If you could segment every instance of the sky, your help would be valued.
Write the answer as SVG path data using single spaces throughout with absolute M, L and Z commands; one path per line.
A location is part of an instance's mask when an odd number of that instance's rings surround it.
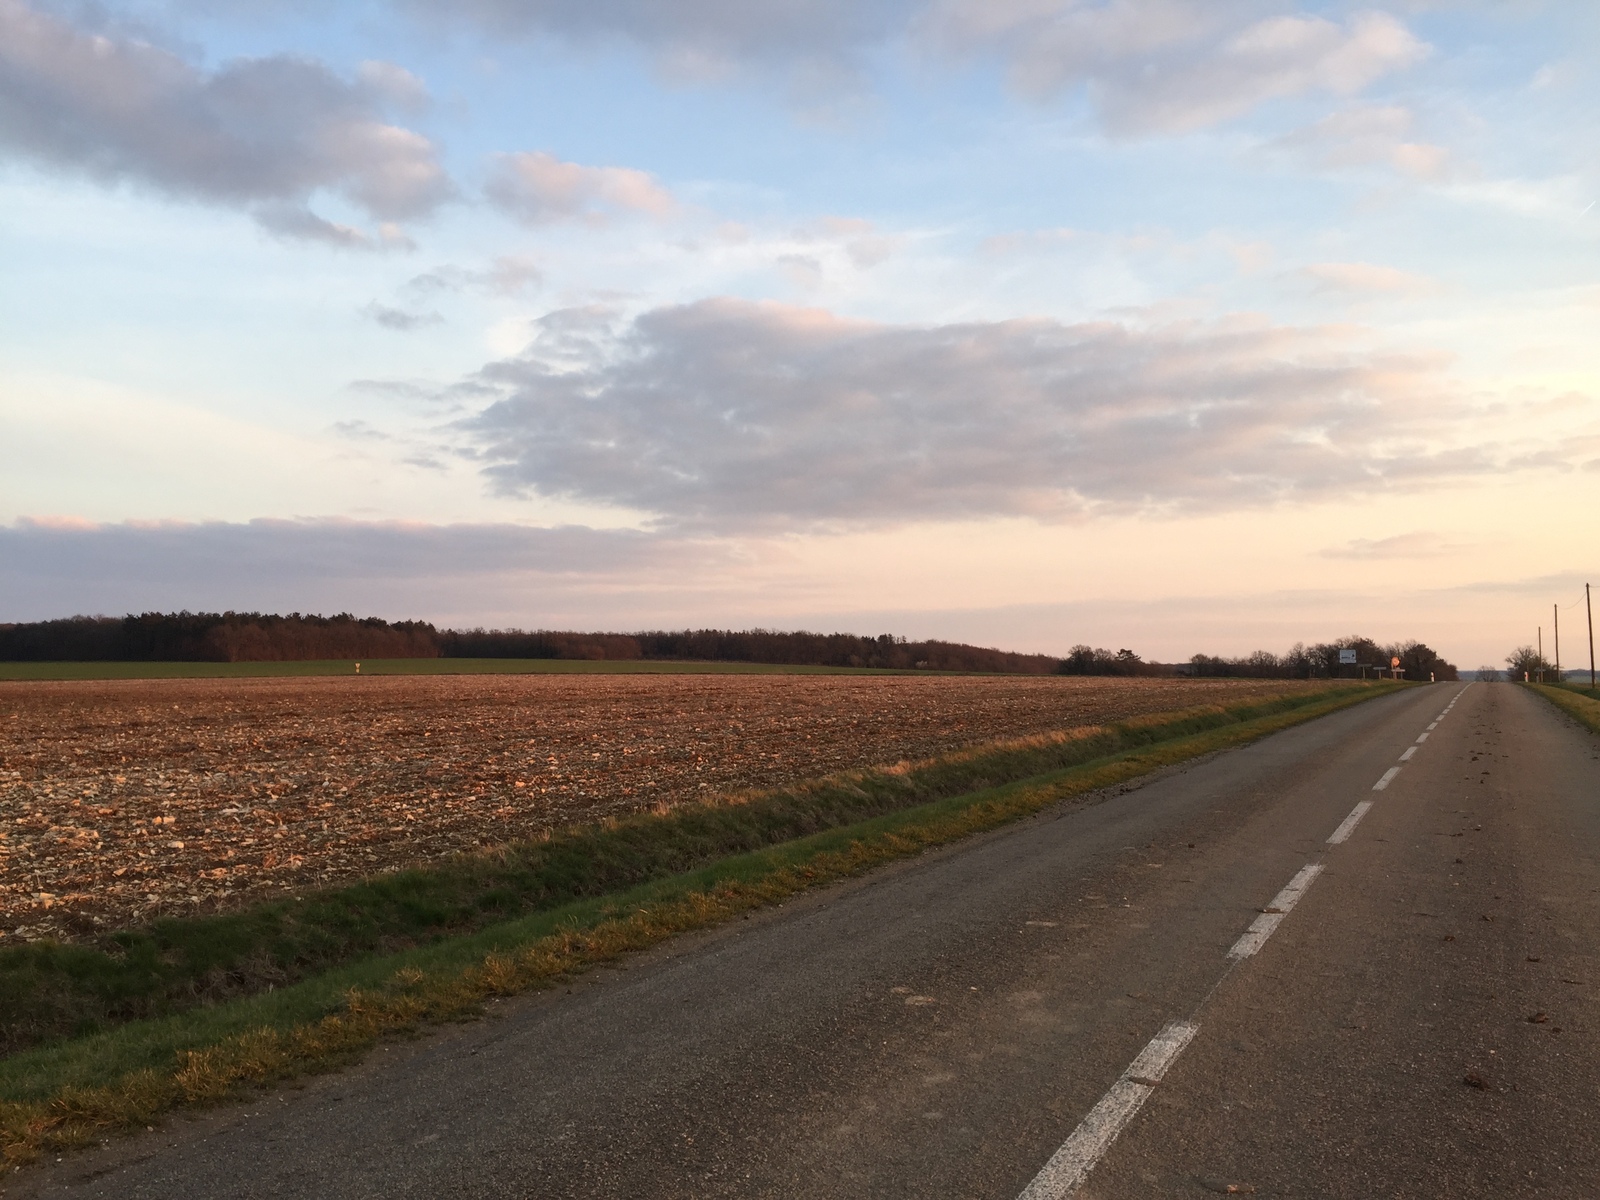
M 1561 620 L 1563 664 L 1587 663 L 1582 586 L 1600 573 L 1600 7 L 1577 0 L 1408 0 L 1383 7 L 1253 0 L 188 0 L 0 0 L 0 621 L 151 610 L 348 611 L 457 626 L 615 629 L 764 626 L 940 637 L 1056 654 L 1084 641 L 1168 661 L 1338 638 L 1421 639 L 1464 668 L 1495 664 Z

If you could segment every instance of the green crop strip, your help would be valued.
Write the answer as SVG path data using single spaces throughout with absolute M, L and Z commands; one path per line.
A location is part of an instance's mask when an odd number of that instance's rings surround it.
M 707 674 L 950 675 L 964 672 L 668 660 L 596 660 L 469 658 L 439 658 L 361 660 L 359 675 L 608 674 Z M 180 661 L 0 662 L 0 681 L 72 681 L 130 679 L 294 677 L 350 676 L 357 674 L 355 660 L 296 660 L 233 662 Z
M 233 953 L 265 929 L 255 953 L 298 945 L 287 961 L 305 963 L 301 983 L 126 1024 L 19 1052 L 0 1062 L 0 1151 L 12 1163 L 91 1139 L 103 1131 L 146 1123 L 169 1107 L 218 1099 L 237 1087 L 335 1067 L 387 1035 L 472 1012 L 486 999 L 551 983 L 578 970 L 840 878 L 1027 816 L 1051 804 L 1259 737 L 1394 689 L 1397 685 L 1339 687 L 1233 709 L 1211 709 L 974 750 L 912 766 L 852 774 L 781 792 L 620 821 L 424 872 L 408 872 L 235 917 Z M 171 938 L 156 962 L 227 941 L 152 929 L 139 936 Z M 411 923 L 419 911 L 443 918 L 423 921 L 429 941 Z M 205 920 L 164 923 L 198 932 Z M 505 906 L 516 903 L 524 914 L 507 921 Z M 413 945 L 385 954 L 395 937 Z M 478 902 L 494 892 L 501 907 Z

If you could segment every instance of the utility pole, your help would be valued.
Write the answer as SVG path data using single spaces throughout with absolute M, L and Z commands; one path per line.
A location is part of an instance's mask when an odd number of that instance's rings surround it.
M 1556 684 L 1560 684 L 1562 680 L 1560 647 L 1559 638 L 1559 604 L 1553 604 L 1553 619 Z
M 1596 688 L 1596 679 L 1592 611 L 1592 605 L 1590 597 L 1590 586 L 1587 582 L 1585 586 L 1586 594 L 1586 610 L 1588 618 L 1589 647 L 1591 663 L 1591 691 Z
M 1543 684 L 1543 667 L 1544 661 L 1542 651 L 1542 625 L 1537 628 L 1537 645 L 1538 665 L 1537 670 L 1539 683 Z

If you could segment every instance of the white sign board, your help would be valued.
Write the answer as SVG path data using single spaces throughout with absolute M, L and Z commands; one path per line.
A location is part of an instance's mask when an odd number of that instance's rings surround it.
M 1357 663 L 1357 651 L 1352 648 L 1348 649 L 1340 649 L 1339 654 L 1339 661 L 1341 665 L 1353 665 Z

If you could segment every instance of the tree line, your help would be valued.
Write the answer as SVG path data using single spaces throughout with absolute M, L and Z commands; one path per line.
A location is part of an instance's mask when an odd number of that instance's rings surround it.
M 1422 642 L 1410 640 L 1384 645 L 1362 636 L 1352 636 L 1336 641 L 1308 646 L 1299 642 L 1282 656 L 1263 650 L 1235 658 L 1196 654 L 1186 663 L 1170 665 L 1143 661 L 1135 652 L 1076 645 L 1060 663 L 1059 673 L 1073 675 L 1133 676 L 1178 674 L 1197 677 L 1226 677 L 1304 679 L 1371 676 L 1376 668 L 1388 672 L 1392 658 L 1399 658 L 1402 677 L 1413 680 L 1457 680 L 1459 670 Z M 1354 665 L 1341 662 L 1341 651 L 1354 650 L 1356 661 Z
M 1571 680 L 1583 680 L 1589 676 L 1590 670 L 1586 662 L 1575 664 L 1570 661 L 1564 666 L 1560 666 L 1533 645 L 1524 645 L 1516 648 L 1505 657 L 1506 667 L 1504 673 L 1492 666 L 1480 667 L 1476 673 L 1479 680 L 1490 681 L 1502 679 L 1555 683 Z
M 40 622 L 0 625 L 0 661 L 285 661 L 333 659 L 438 657 L 438 632 L 426 622 L 390 622 L 377 618 L 357 618 L 347 613 L 332 615 L 180 612 L 131 614 L 123 618 L 81 616 Z
M 563 631 L 441 630 L 429 623 L 336 615 L 180 612 L 135 614 L 120 618 L 82 616 L 34 623 L 0 624 L 0 661 L 264 661 L 460 657 L 595 660 L 673 659 L 791 665 L 1046 674 L 1056 671 L 1059 659 L 937 640 L 913 641 L 887 634 L 874 637 L 839 633 L 709 630 L 660 631 L 625 634 Z
M 440 634 L 440 653 L 447 657 L 489 657 L 609 660 L 681 660 L 815 666 L 1045 674 L 1055 671 L 1059 661 L 1052 656 L 1018 653 L 939 640 L 912 641 L 886 633 L 875 637 L 838 633 L 757 629 L 744 631 L 716 630 L 651 631 L 626 634 L 549 631 L 484 630 L 446 631 Z
M 1132 650 L 1074 646 L 1065 657 L 1018 653 L 940 640 L 910 641 L 902 637 L 756 629 L 741 631 L 711 629 L 625 633 L 465 629 L 439 629 L 427 622 L 334 615 L 181 612 L 132 614 L 122 618 L 81 616 L 33 623 L 0 624 L 0 661 L 267 661 L 404 658 L 512 658 L 586 660 L 682 660 L 812 666 L 1098 676 L 1189 676 L 1275 678 L 1355 678 L 1362 670 L 1339 663 L 1341 649 L 1356 649 L 1358 663 L 1371 668 L 1399 656 L 1406 679 L 1457 679 L 1456 668 L 1419 641 L 1382 645 L 1361 636 L 1309 646 L 1298 644 L 1282 657 L 1264 650 L 1235 659 L 1198 654 L 1181 665 L 1147 661 Z
M 1352 636 L 1335 641 L 1308 646 L 1298 643 L 1281 657 L 1263 650 L 1235 660 L 1196 654 L 1190 662 L 1191 674 L 1203 676 L 1243 676 L 1263 678 L 1334 678 L 1370 676 L 1376 668 L 1387 674 L 1393 659 L 1398 658 L 1400 673 L 1406 679 L 1451 681 L 1458 680 L 1458 669 L 1424 643 L 1412 639 L 1384 645 L 1362 636 Z M 1341 662 L 1341 652 L 1355 650 L 1355 665 Z

